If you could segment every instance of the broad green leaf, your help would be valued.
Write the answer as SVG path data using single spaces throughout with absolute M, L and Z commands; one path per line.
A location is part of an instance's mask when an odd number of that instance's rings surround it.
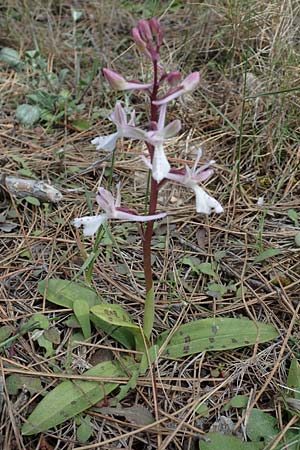
M 71 328 L 80 328 L 80 325 L 74 314 L 71 314 L 68 318 L 68 319 L 63 322 L 65 325 Z
M 89 408 L 104 398 L 111 392 L 118 387 L 119 383 L 113 381 L 114 378 L 128 377 L 127 371 L 120 366 L 117 362 L 105 361 L 88 370 L 84 374 L 87 378 L 91 376 L 96 377 L 104 377 L 112 380 L 111 382 L 103 382 L 79 380 L 66 380 L 61 383 L 46 395 L 31 414 L 22 428 L 23 435 L 30 435 L 40 433 L 60 424 L 82 412 Z M 124 365 L 130 372 L 137 364 L 130 360 L 123 360 Z
M 40 379 L 36 377 L 32 377 L 24 375 L 16 374 L 14 374 L 9 376 L 6 380 L 6 386 L 7 390 L 10 395 L 17 395 L 19 390 L 23 390 L 25 386 L 26 388 L 30 393 L 30 394 L 34 394 L 39 392 L 42 391 L 42 385 Z
M 277 425 L 277 421 L 274 417 L 269 414 L 265 413 L 258 409 L 254 408 L 250 411 L 250 415 L 247 424 L 246 432 L 248 437 L 253 441 L 259 441 L 264 440 L 265 444 L 272 440 L 276 437 L 279 432 L 279 429 Z
M 264 444 L 259 442 L 242 442 L 238 437 L 227 435 L 222 434 L 224 433 L 216 432 L 210 432 L 204 436 L 209 440 L 205 441 L 201 440 L 199 442 L 199 449 L 202 450 L 260 450 L 264 448 Z
M 43 295 L 45 294 L 48 301 L 67 308 L 73 309 L 73 302 L 76 300 L 84 299 L 91 307 L 100 302 L 100 301 L 95 291 L 79 283 L 73 282 L 67 280 L 57 279 L 51 279 L 49 280 L 43 280 L 38 283 L 38 289 L 40 294 Z
M 278 248 L 269 248 L 261 253 L 254 259 L 254 263 L 265 261 L 265 260 L 278 255 L 282 253 L 282 251 Z
M 197 268 L 195 267 L 199 264 L 197 260 L 198 259 L 188 257 L 184 257 L 181 259 L 181 263 L 185 265 L 187 265 L 195 272 L 197 272 Z
M 227 350 L 269 341 L 276 338 L 278 334 L 274 327 L 270 325 L 245 319 L 221 318 L 215 318 L 211 319 L 204 319 L 195 321 L 179 326 L 171 337 L 162 354 L 164 357 L 176 358 L 205 351 L 218 351 Z M 171 331 L 166 331 L 159 336 L 156 343 L 161 347 L 168 337 Z
M 222 298 L 222 296 L 226 294 L 228 290 L 227 286 L 221 285 L 223 284 L 213 283 L 209 283 L 208 286 L 208 288 L 206 292 L 207 295 L 217 298 Z
M 124 328 L 130 332 L 134 337 L 136 349 L 143 351 L 145 347 L 143 337 L 139 326 L 134 323 L 129 315 L 120 305 L 112 304 L 101 304 L 95 306 L 91 308 L 91 312 L 97 317 L 110 326 Z
M 74 313 L 82 329 L 85 339 L 88 339 L 91 335 L 90 315 L 89 311 L 90 309 L 88 302 L 84 299 L 78 300 L 78 299 L 74 301 L 73 306 Z
M 21 104 L 23 105 L 19 105 L 16 111 L 16 117 L 17 121 L 23 125 L 27 126 L 31 126 L 35 124 L 40 119 L 41 115 L 41 111 L 39 107 L 38 106 L 34 106 L 27 104 Z
M 80 442 L 84 443 L 87 442 L 93 433 L 93 429 L 92 429 L 90 421 L 90 417 L 87 415 L 84 417 L 80 417 L 80 424 L 77 429 L 76 432 L 77 438 Z
M 23 169 L 19 169 L 18 172 L 19 175 L 24 176 L 31 178 L 36 178 L 34 174 L 30 169 L 26 168 L 21 168 Z

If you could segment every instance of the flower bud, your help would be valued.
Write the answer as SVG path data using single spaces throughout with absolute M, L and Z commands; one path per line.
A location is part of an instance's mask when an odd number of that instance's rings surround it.
M 138 29 L 142 38 L 145 42 L 151 42 L 153 38 L 152 39 L 152 34 L 151 29 L 147 20 L 143 20 L 143 19 L 138 22 Z
M 106 79 L 110 85 L 112 89 L 121 90 L 125 90 L 127 85 L 127 83 L 123 76 L 114 71 L 110 69 L 104 68 L 103 73 Z
M 189 75 L 183 80 L 182 85 L 184 92 L 189 92 L 195 89 L 199 83 L 200 79 L 200 75 L 199 72 L 194 72 Z
M 153 36 L 157 37 L 156 38 L 156 42 L 158 47 L 160 47 L 162 45 L 163 37 L 163 31 L 159 21 L 155 18 L 153 18 L 149 20 L 149 23 Z
M 104 68 L 103 73 L 105 77 L 109 83 L 112 88 L 112 89 L 121 90 L 132 90 L 136 89 L 140 90 L 144 90 L 152 88 L 152 83 L 143 83 L 136 81 L 128 81 L 121 75 L 114 71 L 110 69 Z

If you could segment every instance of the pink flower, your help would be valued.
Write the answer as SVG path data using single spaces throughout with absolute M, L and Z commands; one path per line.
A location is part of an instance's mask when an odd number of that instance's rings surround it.
M 139 215 L 133 211 L 126 208 L 122 208 L 120 205 L 121 201 L 120 191 L 120 187 L 118 184 L 116 201 L 109 191 L 103 188 L 99 188 L 98 194 L 96 197 L 97 202 L 104 211 L 102 214 L 94 216 L 90 216 L 75 218 L 73 223 L 76 228 L 83 226 L 83 232 L 85 236 L 90 236 L 94 235 L 105 221 L 109 219 L 113 219 L 126 221 L 143 222 L 157 220 L 166 216 L 166 213 L 144 216 Z
M 102 149 L 108 151 L 112 151 L 115 149 L 116 145 L 118 139 L 123 137 L 141 140 L 144 140 L 146 132 L 136 127 L 135 126 L 135 111 L 131 112 L 131 116 L 129 122 L 127 119 L 127 115 L 124 109 L 119 102 L 116 105 L 114 110 L 110 117 L 112 121 L 117 127 L 117 132 L 107 135 L 97 137 L 92 140 L 91 143 L 96 146 L 96 150 Z
M 127 90 L 133 90 L 135 89 L 140 90 L 144 90 L 152 88 L 152 83 L 146 83 L 144 84 L 138 81 L 127 81 L 123 76 L 116 72 L 110 69 L 104 68 L 103 73 L 105 77 L 109 83 L 112 89 L 124 91 Z
M 196 198 L 196 212 L 210 215 L 209 214 L 213 211 L 217 213 L 222 213 L 223 209 L 219 202 L 205 192 L 198 184 L 207 180 L 213 173 L 213 169 L 210 168 L 214 161 L 210 161 L 206 164 L 199 168 L 197 168 L 199 162 L 202 155 L 202 151 L 200 147 L 194 164 L 192 168 L 187 167 L 181 170 L 171 169 L 168 174 L 166 174 L 164 178 L 190 188 L 194 191 Z M 142 155 L 142 160 L 149 169 L 153 169 L 151 163 Z
M 154 101 L 153 100 L 153 104 L 158 105 L 162 105 L 167 103 L 177 98 L 182 95 L 192 91 L 196 88 L 199 83 L 200 79 L 200 75 L 199 72 L 193 72 L 185 78 L 179 86 L 175 88 L 168 91 L 161 99 Z

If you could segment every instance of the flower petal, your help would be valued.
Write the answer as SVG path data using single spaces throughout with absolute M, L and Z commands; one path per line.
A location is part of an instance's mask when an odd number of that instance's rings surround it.
M 176 119 L 168 124 L 163 130 L 163 138 L 166 139 L 173 137 L 180 131 L 181 127 L 181 123 L 179 119 Z
M 212 197 L 207 194 L 201 187 L 196 184 L 194 184 L 190 186 L 194 191 L 196 196 L 196 211 L 199 213 L 207 214 L 209 215 L 213 210 L 217 213 L 221 213 L 224 211 L 222 207 L 219 202 Z
M 171 168 L 167 158 L 165 154 L 164 149 L 162 144 L 159 144 L 155 146 L 152 164 L 152 176 L 158 183 L 164 179 L 168 174 Z
M 131 221 L 138 222 L 143 222 L 157 220 L 163 218 L 168 214 L 164 213 L 161 213 L 153 215 L 143 216 L 133 214 L 122 211 L 116 210 L 115 218 L 121 220 Z
M 95 234 L 103 223 L 104 223 L 107 217 L 105 213 L 100 215 L 83 217 L 74 219 L 73 223 L 76 228 L 79 228 L 82 224 L 83 226 L 83 232 L 85 236 L 91 236 Z
M 118 126 L 127 124 L 127 116 L 125 111 L 120 102 L 117 102 L 115 106 L 114 110 L 111 114 L 110 117 L 113 123 Z
M 96 150 L 101 150 L 112 151 L 115 149 L 117 140 L 120 137 L 118 132 L 105 136 L 101 136 L 94 138 L 91 142 L 91 144 L 96 145 Z
M 98 191 L 98 195 L 96 196 L 96 200 L 100 207 L 104 210 L 107 215 L 108 218 L 112 218 L 114 216 L 115 210 L 115 201 L 113 195 L 109 191 L 102 187 L 100 187 Z

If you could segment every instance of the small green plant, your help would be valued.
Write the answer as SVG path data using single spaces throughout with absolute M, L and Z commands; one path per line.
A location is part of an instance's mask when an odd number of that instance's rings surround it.
M 91 125 L 87 120 L 81 117 L 86 106 L 82 101 L 85 92 L 89 87 L 98 70 L 98 66 L 94 64 L 90 72 L 84 77 L 77 80 L 74 92 L 70 91 L 66 84 L 66 80 L 69 75 L 69 69 L 62 69 L 58 72 L 49 72 L 47 66 L 47 61 L 38 50 L 30 50 L 25 52 L 24 57 L 24 61 L 17 59 L 16 54 L 8 51 L 13 49 L 5 49 L 8 50 L 0 55 L 0 60 L 9 60 L 11 65 L 15 62 L 14 69 L 19 60 L 18 66 L 20 71 L 22 70 L 28 74 L 28 92 L 25 96 L 26 102 L 19 105 L 16 111 L 16 117 L 17 121 L 26 126 L 30 127 L 40 122 L 50 127 L 69 122 L 73 127 L 79 131 L 87 130 Z

